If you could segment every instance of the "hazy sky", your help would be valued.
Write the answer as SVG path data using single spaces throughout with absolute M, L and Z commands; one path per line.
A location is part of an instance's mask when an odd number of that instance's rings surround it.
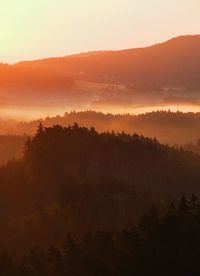
M 0 61 L 5 62 L 13 62 L 18 60 L 38 58 L 52 56 L 60 56 L 85 51 L 105 49 L 118 49 L 135 47 L 153 44 L 158 42 L 163 41 L 175 36 L 185 34 L 195 34 L 200 33 L 200 0 L 0 0 Z

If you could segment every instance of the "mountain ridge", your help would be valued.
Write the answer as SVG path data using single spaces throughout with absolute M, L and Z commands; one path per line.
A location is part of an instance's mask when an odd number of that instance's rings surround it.
M 159 44 L 156 44 L 152 46 L 140 48 L 135 48 L 116 51 L 98 51 L 62 57 L 36 60 L 36 61 L 18 63 L 13 66 L 17 68 L 22 67 L 35 69 L 38 68 L 47 68 L 55 73 L 65 72 L 66 75 L 75 79 L 98 82 L 120 83 L 131 84 L 138 84 L 143 85 L 146 83 L 156 86 L 174 85 L 184 86 L 198 83 L 198 87 L 200 84 L 199 77 L 196 76 L 200 73 L 200 68 L 199 64 L 200 58 L 200 35 L 180 36 Z
M 0 97 L 4 106 L 17 107 L 38 107 L 63 110 L 75 109 L 82 110 L 88 109 L 103 110 L 112 110 L 112 106 L 120 109 L 125 107 L 132 108 L 139 106 L 166 106 L 175 104 L 188 105 L 199 105 L 200 101 L 200 35 L 192 36 L 181 36 L 162 43 L 144 48 L 127 49 L 118 51 L 97 51 L 64 57 L 44 59 L 33 61 L 22 62 L 12 65 L 0 64 Z
M 167 40 L 153 44 L 145 46 L 141 46 L 128 48 L 116 50 L 99 50 L 89 51 L 72 54 L 67 54 L 69 55 L 50 57 L 42 58 L 31 60 L 25 60 L 19 61 L 11 65 L 21 65 L 28 62 L 32 63 L 33 62 L 39 61 L 43 61 L 59 59 L 82 57 L 93 55 L 103 54 L 119 52 L 123 52 L 127 51 L 136 50 L 146 49 L 159 46 L 169 44 L 167 43 L 177 42 L 181 40 L 188 39 L 200 39 L 200 34 L 196 34 L 192 35 L 183 35 L 177 36 Z

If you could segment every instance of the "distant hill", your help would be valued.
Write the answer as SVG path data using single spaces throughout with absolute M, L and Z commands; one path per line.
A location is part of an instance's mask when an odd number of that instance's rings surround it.
M 5 163 L 10 159 L 14 158 L 18 159 L 23 155 L 24 147 L 24 143 L 27 137 L 23 134 L 33 136 L 40 122 L 46 127 L 51 127 L 54 125 L 60 125 L 64 127 L 72 125 L 76 122 L 81 126 L 85 126 L 89 128 L 93 125 L 99 132 L 108 131 L 115 131 L 115 133 L 121 133 L 124 131 L 130 134 L 137 133 L 144 136 L 154 138 L 154 137 L 162 143 L 178 147 L 176 148 L 182 147 L 186 150 L 200 154 L 200 113 L 165 112 L 162 111 L 149 113 L 140 115 L 132 115 L 128 114 L 122 115 L 105 114 L 100 112 L 88 111 L 84 112 L 66 112 L 64 116 L 59 116 L 49 117 L 28 122 L 19 122 L 0 120 L 0 150 L 1 148 L 0 164 Z
M 85 126 L 89 127 L 94 126 L 99 131 L 111 131 L 120 132 L 124 131 L 131 134 L 136 133 L 152 138 L 155 137 L 162 143 L 166 143 L 172 145 L 176 144 L 181 145 L 192 142 L 195 143 L 200 137 L 200 113 L 195 113 L 169 112 L 159 111 L 138 115 L 124 114 L 105 114 L 100 112 L 88 111 L 83 112 L 66 112 L 64 116 L 58 116 L 48 117 L 44 119 L 40 119 L 27 122 L 10 122 L 10 126 L 7 121 L 0 120 L 0 134 L 7 134 L 5 133 L 21 135 L 25 133 L 32 136 L 41 121 L 45 127 L 50 127 L 57 124 L 64 126 L 72 125 L 75 121 L 81 126 Z
M 194 36 L 181 36 L 160 44 L 154 45 L 150 47 L 115 51 L 95 52 L 78 55 L 69 56 L 61 58 L 53 58 L 28 62 L 20 62 L 14 66 L 18 68 L 47 68 L 51 71 L 69 76 L 75 79 L 100 82 L 123 83 L 134 85 L 147 85 L 167 87 L 176 86 L 198 88 L 200 87 L 200 80 L 199 76 L 200 72 L 200 35 L 196 35 Z
M 12 65 L 0 64 L 0 106 L 4 108 L 8 107 L 11 108 L 28 107 L 52 110 L 53 107 L 56 111 L 52 114 L 58 113 L 57 110 L 75 109 L 84 110 L 88 109 L 110 111 L 113 106 L 121 109 L 125 107 L 132 108 L 142 105 L 148 106 L 157 105 L 200 105 L 200 35 L 193 36 L 183 36 L 175 38 L 163 43 L 144 48 L 131 49 L 118 51 L 100 51 L 79 54 L 64 57 L 22 62 Z
M 61 74 L 57 74 L 50 71 L 46 68 L 39 68 L 35 69 L 31 68 L 16 68 L 15 66 L 3 64 L 0 64 L 0 105 L 5 107 L 14 104 L 21 105 L 38 103 L 47 96 L 51 98 L 53 95 L 53 99 L 55 99 L 55 95 L 62 96 L 68 90 L 72 88 L 75 82 L 70 78 Z

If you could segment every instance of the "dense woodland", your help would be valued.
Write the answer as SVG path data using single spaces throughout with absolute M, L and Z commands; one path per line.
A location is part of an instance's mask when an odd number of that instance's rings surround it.
M 136 224 L 140 218 L 149 208 L 153 203 L 157 205 L 161 212 L 165 211 L 170 202 L 176 202 L 182 194 L 190 195 L 194 192 L 198 195 L 200 191 L 200 156 L 192 153 L 162 145 L 155 139 L 145 138 L 136 134 L 130 135 L 124 133 L 116 134 L 112 132 L 99 133 L 93 128 L 80 127 L 76 124 L 66 127 L 56 125 L 49 128 L 43 127 L 41 123 L 35 136 L 26 140 L 23 159 L 12 160 L 5 165 L 0 167 L 0 210 L 1 214 L 0 239 L 1 248 L 5 248 L 12 255 L 21 255 L 27 250 L 36 246 L 46 248 L 52 244 L 59 246 L 66 237 L 67 233 L 71 233 L 75 237 L 81 237 L 84 233 L 102 231 L 113 233 L 117 233 Z
M 25 135 L 0 135 L 0 164 L 6 164 L 9 160 L 22 158 L 24 149 L 24 145 L 27 138 L 27 136 Z
M 190 113 L 158 111 L 139 115 L 123 114 L 105 114 L 101 112 L 87 111 L 83 112 L 67 112 L 62 116 L 49 117 L 42 119 L 28 122 L 0 121 L 0 134 L 24 135 L 25 132 L 28 135 L 34 135 L 36 129 L 40 122 L 47 127 L 51 127 L 57 124 L 61 125 L 65 127 L 76 122 L 78 122 L 80 126 L 84 126 L 89 127 L 94 126 L 99 132 L 110 131 L 120 132 L 124 131 L 129 134 L 136 133 L 152 138 L 156 137 L 161 143 L 168 144 L 172 146 L 177 144 L 182 146 L 191 142 L 195 143 L 200 137 L 200 113 Z
M 200 139 L 199 139 L 195 142 L 197 143 L 193 143 L 191 142 L 186 144 L 182 147 L 186 150 L 189 151 L 196 153 L 200 155 Z
M 190 113 L 158 111 L 139 115 L 123 114 L 105 114 L 101 112 L 84 111 L 82 112 L 67 112 L 61 116 L 22 122 L 12 120 L 0 119 L 0 276 L 123 276 L 144 276 L 148 275 L 169 276 L 200 275 L 200 269 L 200 177 L 200 113 Z M 57 110 L 83 110 L 87 108 L 97 110 L 122 110 L 140 107 L 178 105 L 198 107 L 200 102 L 200 50 L 200 35 L 179 37 L 150 47 L 117 51 L 102 51 L 64 57 L 16 63 L 12 65 L 0 64 L 0 102 L 2 114 L 11 118 L 27 118 L 36 114 L 57 114 Z
M 159 210 L 153 205 L 148 214 L 143 216 L 137 225 L 127 230 L 116 233 L 112 233 L 100 231 L 93 233 L 89 232 L 79 239 L 75 239 L 68 235 L 60 247 L 51 246 L 46 249 L 35 247 L 22 256 L 16 259 L 10 257 L 6 251 L 3 251 L 0 256 L 0 271 L 2 276 L 25 276 L 29 275 L 38 276 L 49 275 L 56 276 L 69 275 L 86 276 L 103 275 L 108 276 L 113 275 L 130 275 L 143 276 L 147 275 L 164 276 L 173 275 L 171 276 L 198 275 L 200 272 L 199 264 L 200 256 L 200 203 L 196 196 L 194 194 L 189 201 L 183 196 L 176 206 L 172 204 L 168 209 L 165 214 L 161 216 Z

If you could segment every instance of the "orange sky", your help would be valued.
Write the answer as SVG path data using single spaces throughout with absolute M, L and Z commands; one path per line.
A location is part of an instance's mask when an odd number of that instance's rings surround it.
M 199 17 L 200 4 L 200 0 L 100 0 L 8 0 L 1 1 L 0 10 L 0 61 L 5 62 L 14 62 L 18 60 L 31 59 L 53 56 L 61 56 L 78 52 L 102 49 L 117 49 L 134 47 L 147 45 L 166 40 L 172 37 L 184 34 L 195 34 L 200 33 L 200 15 Z

